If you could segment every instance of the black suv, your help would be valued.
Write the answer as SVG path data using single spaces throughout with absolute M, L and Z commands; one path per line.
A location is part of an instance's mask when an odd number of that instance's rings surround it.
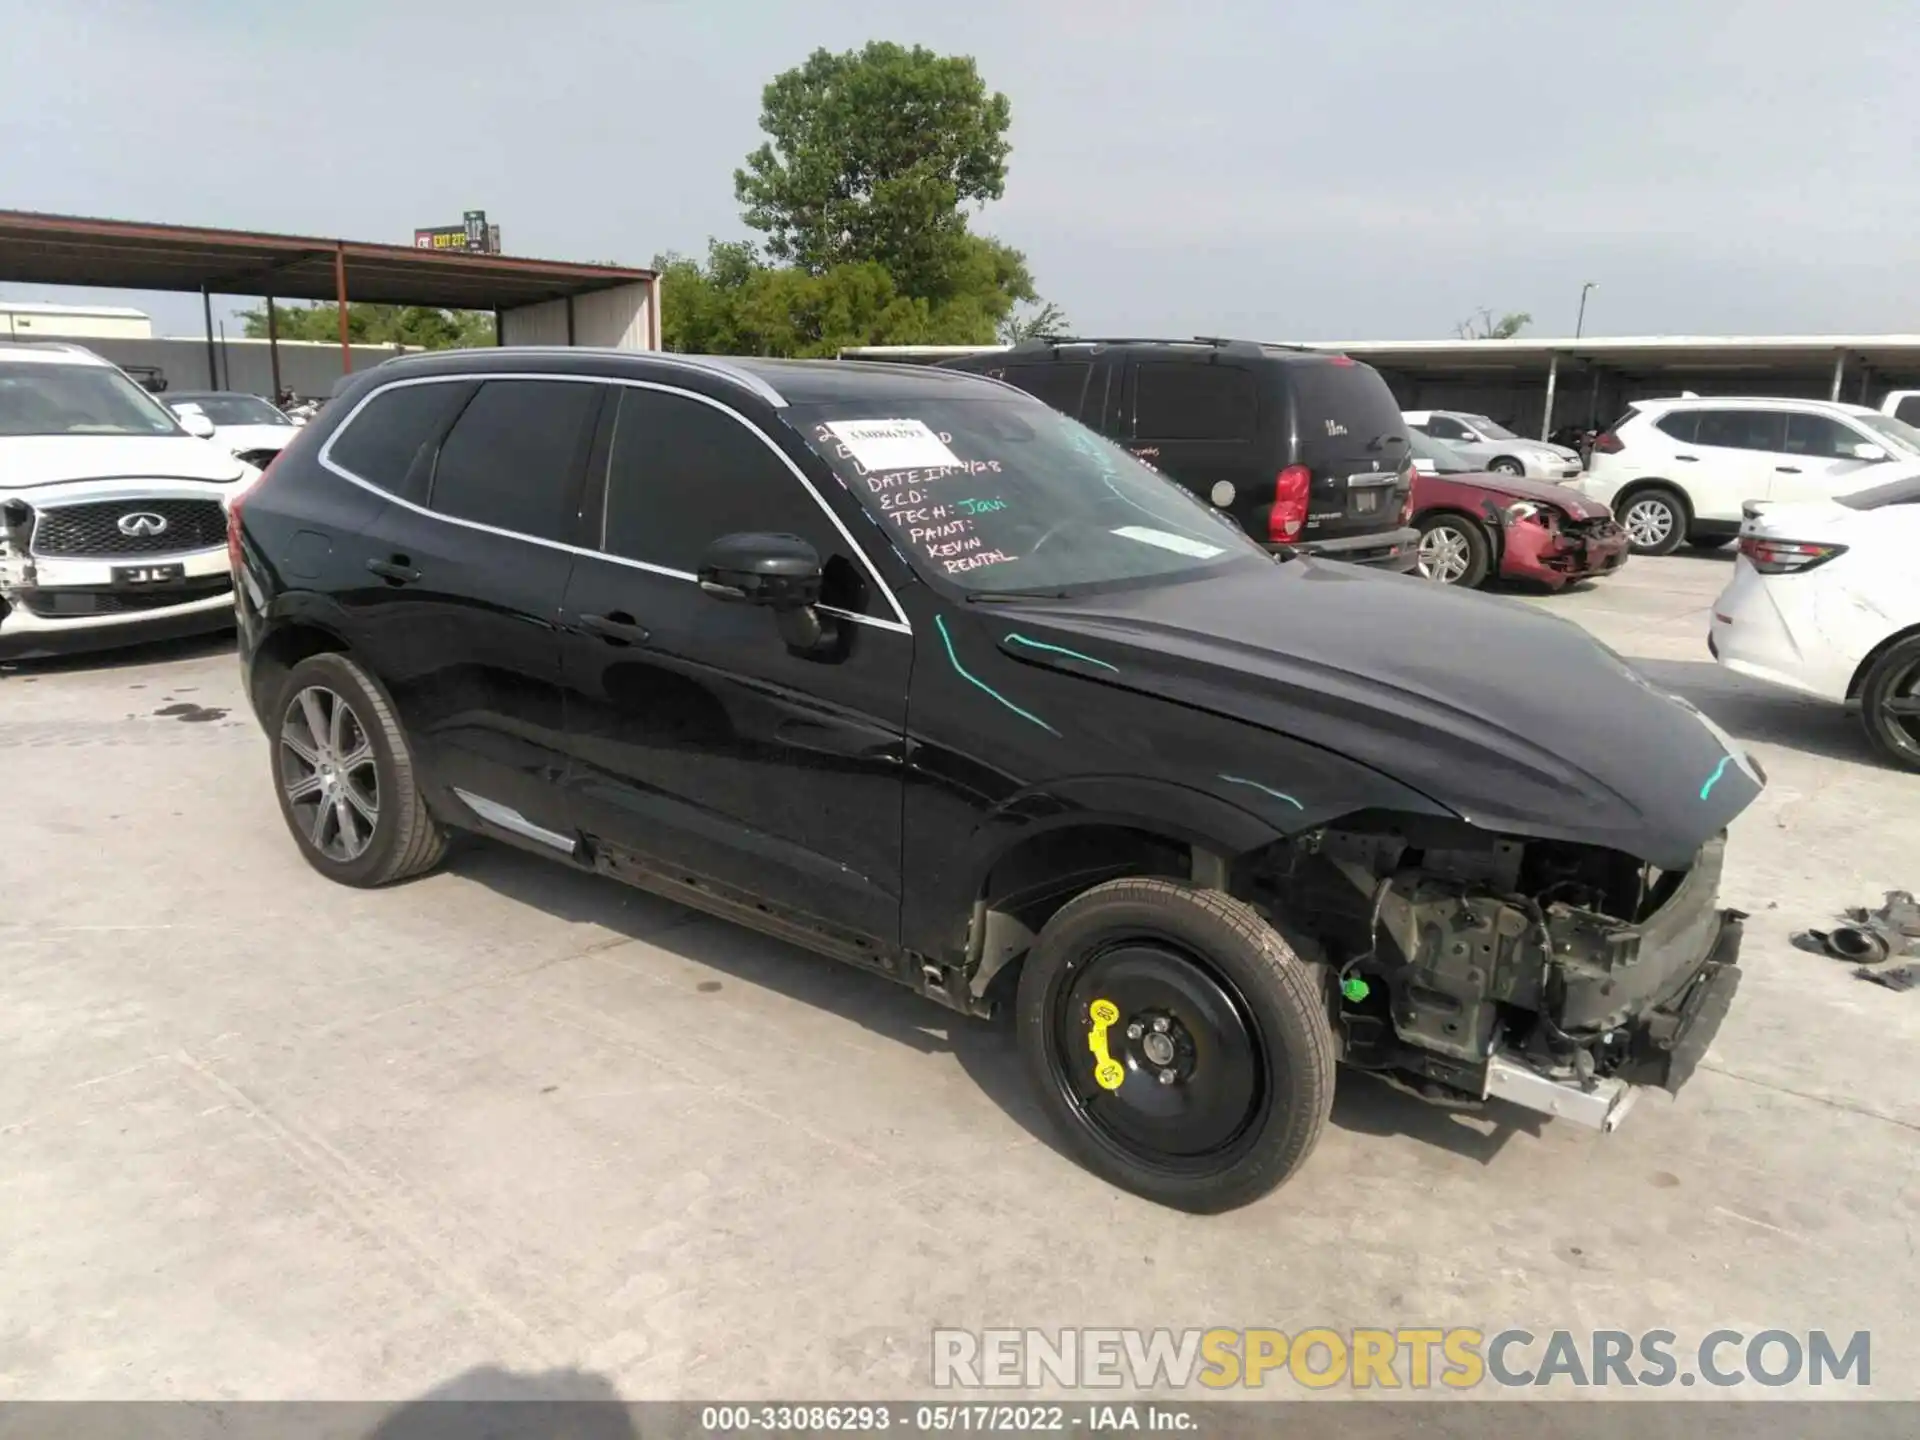
M 1078 1155 L 1103 1176 L 1174 1206 L 1220 1210 L 1266 1191 L 1300 1165 L 1328 1115 L 1336 1059 L 1373 1069 L 1432 1099 L 1469 1108 L 1493 1096 L 1609 1127 L 1637 1082 L 1678 1085 L 1714 1032 L 1737 981 L 1738 914 L 1715 908 L 1725 827 L 1763 783 L 1723 734 L 1568 623 L 1520 605 L 1310 558 L 1280 564 L 1227 520 L 1108 441 L 1011 386 L 945 369 L 503 348 L 407 358 L 356 376 L 231 509 L 241 658 L 286 823 L 311 866 L 340 883 L 378 886 L 432 867 L 453 831 L 473 831 L 745 923 L 885 976 L 967 1016 L 1012 1004 L 1032 1082 Z
M 1242 341 L 1038 340 L 940 363 L 1007 381 L 1106 435 L 1235 519 L 1243 530 L 1269 549 L 1406 571 L 1416 563 L 1419 532 L 1410 525 L 1412 472 L 1407 428 L 1389 388 L 1375 370 L 1344 355 Z

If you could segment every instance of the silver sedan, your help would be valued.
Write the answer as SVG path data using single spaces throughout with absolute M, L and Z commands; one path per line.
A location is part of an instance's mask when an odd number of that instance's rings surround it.
M 1412 428 L 1444 442 L 1480 468 L 1493 473 L 1559 481 L 1578 480 L 1583 469 L 1579 453 L 1565 447 L 1521 437 L 1486 416 L 1468 412 L 1437 410 L 1403 411 L 1403 418 Z

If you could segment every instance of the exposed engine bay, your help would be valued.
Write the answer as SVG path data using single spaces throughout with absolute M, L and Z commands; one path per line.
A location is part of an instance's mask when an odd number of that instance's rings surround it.
M 1678 1088 L 1698 1062 L 1733 997 L 1741 914 L 1716 908 L 1725 837 L 1710 839 L 1686 871 L 1665 871 L 1605 847 L 1499 837 L 1460 822 L 1363 815 L 1298 837 L 1258 856 L 1246 896 L 1292 939 L 1313 945 L 1333 976 L 1342 1059 L 1435 1103 L 1471 1106 L 1494 1094 L 1605 1128 L 1617 1122 L 1629 1084 Z

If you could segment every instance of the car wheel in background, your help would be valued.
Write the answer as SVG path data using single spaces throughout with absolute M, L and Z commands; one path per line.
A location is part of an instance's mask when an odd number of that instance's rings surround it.
M 1912 636 L 1892 646 L 1876 660 L 1866 675 L 1860 692 L 1862 721 L 1870 739 L 1887 759 L 1905 768 L 1920 770 L 1920 636 Z
M 302 661 L 291 669 L 269 714 L 275 787 L 282 813 L 305 859 L 320 873 L 340 883 L 361 887 L 382 886 L 429 869 L 445 854 L 445 833 L 429 814 L 417 784 L 409 748 L 386 699 L 369 676 L 347 656 L 325 652 Z
M 1220 892 L 1157 878 L 1124 878 L 1099 885 L 1074 898 L 1048 921 L 1023 964 L 1017 999 L 1019 1046 L 1041 1102 L 1081 1162 L 1112 1183 L 1174 1208 L 1209 1214 L 1244 1205 L 1280 1184 L 1304 1162 L 1326 1123 L 1334 1089 L 1334 1042 L 1327 1005 L 1314 973 L 1252 909 Z
M 1688 534 L 1687 543 L 1690 547 L 1704 551 L 1721 550 L 1737 537 L 1730 535 L 1702 534 Z
M 1664 487 L 1654 487 L 1635 491 L 1619 516 L 1619 522 L 1627 532 L 1633 554 L 1667 555 L 1677 548 L 1684 537 L 1687 517 L 1684 504 L 1677 493 Z
M 1414 572 L 1436 583 L 1474 588 L 1486 579 L 1489 562 L 1489 547 L 1483 531 L 1474 521 L 1455 515 L 1438 515 L 1422 520 Z
M 1525 466 L 1519 461 L 1510 457 L 1501 456 L 1491 461 L 1487 468 L 1489 472 L 1514 477 L 1525 476 Z

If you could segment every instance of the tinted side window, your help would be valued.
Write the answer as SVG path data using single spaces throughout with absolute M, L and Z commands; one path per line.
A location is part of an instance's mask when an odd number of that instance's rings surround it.
M 1849 427 L 1828 416 L 1794 413 L 1787 416 L 1785 451 L 1789 453 L 1824 459 L 1853 458 L 1853 446 L 1867 441 Z
M 1429 435 L 1444 441 L 1468 441 L 1471 437 L 1465 427 L 1451 418 L 1437 415 L 1430 418 L 1424 428 Z
M 329 459 L 355 475 L 390 492 L 416 499 L 424 498 L 407 484 L 409 475 L 431 459 L 430 451 L 474 388 L 470 382 L 439 382 L 398 386 L 375 395 L 331 441 Z
M 1756 410 L 1728 409 L 1699 411 L 1698 444 L 1710 446 L 1759 451 L 1782 451 L 1785 443 L 1785 413 Z
M 867 586 L 842 537 L 793 471 L 748 425 L 701 401 L 662 391 L 623 387 L 620 392 L 606 488 L 603 548 L 610 554 L 693 574 L 707 545 L 721 536 L 743 532 L 794 534 L 812 543 L 826 565 L 825 604 L 859 613 L 867 612 Z
M 1145 441 L 1210 440 L 1246 440 L 1256 434 L 1257 408 L 1254 378 L 1247 370 L 1213 364 L 1148 363 L 1136 366 L 1134 438 Z
M 1072 417 L 1079 418 L 1085 390 L 1093 366 L 1085 362 L 1051 362 L 1038 364 L 1011 365 L 988 373 L 1019 387 L 1043 402 Z
M 433 477 L 430 504 L 436 512 L 543 539 L 573 540 L 585 454 L 602 387 L 591 383 L 529 380 L 496 380 L 482 384 L 442 444 Z
M 1655 421 L 1656 428 L 1675 439 L 1687 444 L 1696 443 L 1700 411 L 1685 410 L 1665 414 Z
M 1920 425 L 1920 395 L 1901 400 L 1896 406 L 1895 418 L 1911 425 Z

